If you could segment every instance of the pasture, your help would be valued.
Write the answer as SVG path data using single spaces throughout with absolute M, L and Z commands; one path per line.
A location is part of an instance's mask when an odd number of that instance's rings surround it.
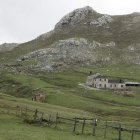
M 66 71 L 57 73 L 45 73 L 36 75 L 16 74 L 5 72 L 0 72 L 0 112 L 1 110 L 0 121 L 0 138 L 1 140 L 30 139 L 30 140 L 35 139 L 48 140 L 70 139 L 74 140 L 85 139 L 92 139 L 101 140 L 104 138 L 99 136 L 94 137 L 90 135 L 80 135 L 72 133 L 72 129 L 67 126 L 63 125 L 59 125 L 58 129 L 48 127 L 29 125 L 23 123 L 21 118 L 8 114 L 1 113 L 5 111 L 5 112 L 12 107 L 17 106 L 17 105 L 30 108 L 35 110 L 36 108 L 45 113 L 54 115 L 58 112 L 62 116 L 70 118 L 78 117 L 93 118 L 97 118 L 101 121 L 116 121 L 121 123 L 129 127 L 140 127 L 140 101 L 140 89 L 139 87 L 131 89 L 135 92 L 135 97 L 123 97 L 125 96 L 115 94 L 114 91 L 105 90 L 100 90 L 98 91 L 86 89 L 78 85 L 80 83 L 84 83 L 89 73 L 89 71 L 98 72 L 104 75 L 115 77 L 121 77 L 124 79 L 134 81 L 140 81 L 140 68 L 136 66 L 121 66 L 99 67 L 92 67 L 76 68 L 70 71 Z M 31 101 L 32 95 L 32 90 L 36 88 L 40 88 L 46 95 L 46 99 L 45 103 L 39 103 Z M 108 140 L 117 138 L 118 133 L 111 131 Z M 125 139 L 131 139 L 131 133 L 122 133 L 125 135 Z M 138 135 L 134 140 L 139 140 Z M 5 133 L 8 132 L 8 135 Z

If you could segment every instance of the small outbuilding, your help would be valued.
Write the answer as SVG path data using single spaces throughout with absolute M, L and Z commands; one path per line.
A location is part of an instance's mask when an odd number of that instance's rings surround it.
M 32 101 L 40 102 L 44 102 L 46 99 L 46 97 L 44 93 L 39 89 L 34 89 L 33 92 Z

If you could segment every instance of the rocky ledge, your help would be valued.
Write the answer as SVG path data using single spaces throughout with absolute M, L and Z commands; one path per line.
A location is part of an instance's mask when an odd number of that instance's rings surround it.
M 58 69 L 61 67 L 66 67 L 70 65 L 89 65 L 95 63 L 98 59 L 99 61 L 99 56 L 96 50 L 97 50 L 100 48 L 110 48 L 115 47 L 115 43 L 113 42 L 112 42 L 105 44 L 101 44 L 95 41 L 91 42 L 90 42 L 83 38 L 69 38 L 71 39 L 57 41 L 48 48 L 38 50 L 31 52 L 26 55 L 22 56 L 17 60 L 18 62 L 29 61 L 35 61 L 35 65 L 30 66 L 34 69 L 49 70 L 49 71 L 52 70 Z M 107 56 L 102 60 L 100 61 L 108 61 L 111 59 Z

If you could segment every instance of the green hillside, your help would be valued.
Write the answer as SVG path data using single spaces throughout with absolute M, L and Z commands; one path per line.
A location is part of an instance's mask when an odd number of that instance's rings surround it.
M 139 98 L 140 100 L 140 93 L 139 95 L 140 89 L 138 88 L 133 88 L 135 95 L 134 97 L 125 97 L 121 95 L 117 95 L 112 91 L 97 90 L 99 91 L 85 89 L 77 84 L 81 83 L 85 83 L 89 70 L 93 70 L 93 72 L 99 72 L 105 75 L 115 77 L 120 77 L 126 80 L 133 81 L 140 81 L 139 75 L 140 75 L 139 71 L 139 67 L 135 66 L 136 67 L 127 66 L 123 67 L 123 66 L 118 67 L 114 66 L 115 67 L 97 68 L 90 68 L 92 67 L 84 68 L 77 68 L 79 69 L 64 72 L 54 73 L 49 73 L 37 75 L 17 75 L 10 73 L 1 73 L 0 86 L 0 92 L 4 94 L 8 94 L 15 97 L 27 99 L 31 102 L 32 94 L 32 89 L 40 88 L 47 96 L 46 103 L 53 105 L 55 105 L 74 109 L 78 109 L 84 111 L 88 111 L 88 112 L 98 116 L 102 116 L 102 118 L 106 118 L 123 119 L 130 118 L 134 120 L 139 117 L 140 113 L 138 109 L 140 105 Z M 125 116 L 124 114 L 125 111 Z
M 140 140 L 140 131 L 135 132 L 140 128 L 140 87 L 131 87 L 132 96 L 124 95 L 121 91 L 105 90 L 96 90 L 84 86 L 89 72 L 96 73 L 110 77 L 122 79 L 125 81 L 140 82 L 140 41 L 139 37 L 140 33 L 140 15 L 135 13 L 128 15 L 114 16 L 99 14 L 90 7 L 88 6 L 83 8 L 77 9 L 62 18 L 51 32 L 44 34 L 29 42 L 18 44 L 9 50 L 0 51 L 0 140 L 83 140 L 103 140 L 107 128 L 107 140 L 118 140 L 118 134 L 122 133 L 122 140 Z M 44 103 L 32 101 L 35 89 L 38 89 L 46 95 Z M 73 121 L 72 124 L 64 122 L 57 122 L 57 113 L 62 117 L 67 118 Z M 35 120 L 35 110 L 39 112 L 39 120 Z M 73 134 L 73 128 L 78 122 L 77 131 Z M 84 118 L 90 118 L 91 122 L 84 123 Z M 84 129 L 84 124 L 86 131 L 83 135 L 80 131 Z M 79 121 L 74 123 L 74 118 L 80 118 Z M 95 117 L 98 120 L 97 127 L 95 121 Z M 112 126 L 106 126 L 108 121 Z M 92 136 L 95 131 L 96 126 L 96 136 Z M 44 116 L 44 122 L 40 115 Z M 52 124 L 50 124 L 50 118 L 52 118 Z M 29 124 L 35 121 L 34 124 Z M 55 128 L 55 123 L 58 124 Z
M 135 96 L 133 97 L 125 97 L 121 95 L 117 95 L 112 91 L 102 91 L 89 90 L 82 87 L 77 84 L 84 83 L 89 71 L 98 72 L 109 76 L 116 77 L 122 76 L 122 78 L 131 80 L 136 81 L 140 81 L 140 78 L 135 75 L 140 75 L 139 71 L 139 67 L 124 66 L 113 66 L 111 67 L 104 67 L 98 68 L 94 67 L 80 68 L 73 70 L 65 72 L 53 73 L 49 73 L 37 75 L 17 75 L 10 73 L 2 72 L 0 76 L 0 109 L 1 115 L 0 119 L 1 125 L 0 134 L 4 140 L 9 140 L 11 136 L 15 139 L 39 139 L 39 136 L 41 140 L 48 139 L 58 140 L 59 139 L 66 139 L 66 138 L 75 140 L 84 139 L 95 139 L 91 136 L 85 135 L 84 136 L 80 135 L 78 136 L 72 133 L 73 126 L 63 126 L 59 125 L 58 130 L 51 127 L 51 128 L 39 126 L 34 126 L 21 123 L 23 119 L 17 118 L 10 114 L 9 115 L 5 112 L 9 111 L 13 112 L 12 108 L 17 106 L 27 107 L 33 110 L 37 109 L 43 112 L 48 116 L 50 115 L 55 116 L 57 112 L 62 116 L 70 118 L 78 117 L 93 118 L 91 117 L 97 118 L 101 121 L 115 121 L 120 122 L 129 127 L 133 124 L 135 128 L 140 126 L 139 115 L 140 117 L 140 92 L 140 88 L 134 88 Z M 32 90 L 36 88 L 40 88 L 47 96 L 45 103 L 39 103 L 31 101 L 32 95 Z M 115 135 L 110 135 L 108 139 L 110 138 L 117 137 L 117 132 L 111 132 Z M 129 133 L 124 134 L 125 138 L 130 137 Z M 100 136 L 95 138 L 101 140 L 102 136 L 99 135 Z M 8 131 L 8 135 L 6 135 L 5 131 Z M 138 136 L 140 135 L 136 135 L 137 139 L 139 139 Z M 101 132 L 100 128 L 97 132 Z M 41 131 L 43 134 L 40 136 Z

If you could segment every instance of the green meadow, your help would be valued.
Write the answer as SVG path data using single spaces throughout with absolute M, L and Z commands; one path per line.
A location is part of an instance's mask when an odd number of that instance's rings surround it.
M 53 127 L 44 126 L 40 125 L 30 125 L 23 122 L 23 118 L 17 117 L 14 115 L 5 112 L 11 111 L 12 113 L 12 108 L 17 106 L 27 107 L 30 109 L 35 110 L 36 108 L 40 111 L 45 113 L 46 117 L 50 115 L 55 116 L 57 112 L 61 116 L 71 118 L 77 117 L 94 118 L 98 118 L 100 122 L 109 121 L 113 121 L 121 123 L 125 126 L 129 128 L 134 127 L 140 127 L 140 87 L 132 88 L 135 95 L 134 97 L 125 97 L 125 96 L 116 94 L 114 91 L 104 90 L 91 90 L 83 87 L 78 84 L 81 83 L 85 83 L 86 79 L 89 74 L 89 71 L 92 71 L 93 73 L 97 72 L 107 76 L 121 78 L 127 81 L 140 81 L 140 67 L 136 66 L 124 65 L 126 66 L 120 65 L 121 66 L 98 67 L 97 66 L 93 67 L 76 68 L 70 71 L 66 71 L 57 73 L 41 73 L 37 75 L 33 74 L 32 75 L 22 74 L 15 74 L 7 72 L 1 72 L 0 75 L 0 140 L 22 140 L 26 139 L 33 140 L 67 140 L 92 139 L 99 140 L 103 140 L 102 128 L 98 128 L 97 136 L 93 136 L 90 134 L 81 135 L 72 133 L 73 126 L 67 126 L 64 124 L 60 124 L 57 129 Z M 33 95 L 32 91 L 37 88 L 40 88 L 46 95 L 45 103 L 38 103 L 31 100 Z M 109 132 L 107 140 L 114 140 L 118 138 L 118 131 L 108 130 Z M 124 132 L 122 137 L 124 140 L 131 139 L 131 133 L 126 133 Z M 139 140 L 140 139 L 139 135 L 135 135 L 135 140 Z M 92 128 L 89 127 L 87 131 L 92 132 Z M 81 128 L 79 126 L 79 131 Z

